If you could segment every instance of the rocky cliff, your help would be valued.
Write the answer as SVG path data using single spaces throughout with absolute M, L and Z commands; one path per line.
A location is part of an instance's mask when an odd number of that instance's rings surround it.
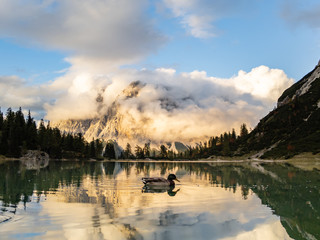
M 262 151 L 258 157 L 266 158 L 291 157 L 296 154 L 303 152 L 307 152 L 320 153 L 320 61 L 319 64 L 309 73 L 299 81 L 283 92 L 278 101 L 277 107 L 259 122 L 255 129 L 249 134 L 241 149 L 244 152 L 255 150 Z

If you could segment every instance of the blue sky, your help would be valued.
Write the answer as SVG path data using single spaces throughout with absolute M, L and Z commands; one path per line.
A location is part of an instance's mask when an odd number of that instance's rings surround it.
M 214 28 L 213 32 L 218 35 L 211 37 L 196 37 L 188 32 L 188 26 L 182 25 L 183 15 L 175 16 L 169 7 L 170 2 L 161 6 L 160 1 L 150 1 L 144 10 L 150 22 L 153 22 L 154 26 L 166 39 L 165 43 L 153 52 L 131 65 L 137 68 L 144 67 L 148 68 L 167 67 L 173 67 L 179 72 L 190 72 L 194 70 L 205 70 L 210 76 L 229 77 L 235 74 L 240 70 L 248 71 L 252 68 L 261 65 L 283 69 L 288 76 L 298 80 L 314 67 L 320 56 L 320 29 L 319 17 L 314 19 L 314 26 L 307 21 L 307 16 L 301 17 L 299 21 L 295 19 L 285 19 L 284 14 L 289 3 L 295 11 L 291 14 L 301 15 L 319 6 L 317 0 L 308 0 L 302 5 L 297 1 L 268 1 L 258 0 L 256 1 L 244 1 L 233 9 L 227 9 L 225 15 L 218 16 L 216 20 L 209 22 Z M 8 36 L 5 31 L 1 31 L 0 37 L 0 75 L 16 75 L 29 80 L 34 83 L 52 80 L 60 74 L 56 72 L 71 66 L 63 59 L 70 56 L 70 51 L 63 49 L 51 48 L 40 43 L 35 43 L 33 38 L 30 42 L 30 37 L 24 37 Z M 193 1 L 205 9 L 207 4 L 214 8 L 214 1 L 200 1 Z M 186 10 L 187 14 L 192 14 L 191 10 Z M 231 5 L 233 1 L 226 1 Z M 222 6 L 222 10 L 229 6 Z M 182 7 L 184 1 L 180 1 Z M 35 1 L 28 1 L 34 4 Z
M 255 66 L 266 65 L 270 67 L 283 69 L 289 76 L 298 80 L 305 74 L 312 69 L 319 59 L 320 51 L 319 18 L 314 21 L 318 21 L 316 27 L 311 27 L 302 20 L 298 23 L 293 20 L 289 21 L 282 16 L 286 6 L 284 1 L 269 1 L 245 1 L 249 3 L 239 8 L 239 12 L 233 12 L 222 17 L 213 23 L 218 33 L 217 37 L 205 38 L 196 38 L 186 32 L 179 22 L 181 18 L 159 19 L 161 28 L 164 32 L 168 31 L 171 33 L 170 40 L 167 45 L 156 54 L 149 57 L 144 63 L 157 66 L 162 65 L 173 66 L 177 67 L 180 71 L 204 70 L 211 75 L 221 77 L 229 77 L 241 70 L 249 70 Z M 316 1 L 308 1 L 315 4 L 310 6 L 320 5 Z
M 4 38 L 0 40 L 0 50 L 1 54 L 0 63 L 0 71 L 1 75 L 16 75 L 26 79 L 32 84 L 40 84 L 41 82 L 48 81 L 52 80 L 59 75 L 59 71 L 63 70 L 65 68 L 69 67 L 68 63 L 64 61 L 66 55 L 61 52 L 57 51 L 53 51 L 45 50 L 35 46 L 27 46 L 22 43 L 19 43 L 11 39 Z
M 316 0 L 141 0 L 0 0 L 0 106 L 4 109 L 8 107 L 30 109 L 37 118 L 44 117 L 51 120 L 97 117 L 113 102 L 130 82 L 138 80 L 144 81 L 153 95 L 143 94 L 131 103 L 121 103 L 126 111 L 138 110 L 131 116 L 138 121 L 147 117 L 155 120 L 160 115 L 169 123 L 173 116 L 183 117 L 186 112 L 191 120 L 183 126 L 192 126 L 198 124 L 198 115 L 205 113 L 209 116 L 201 119 L 204 129 L 189 127 L 195 131 L 206 132 L 211 126 L 213 121 L 217 123 L 211 133 L 239 126 L 243 121 L 252 127 L 276 105 L 277 98 L 287 88 L 314 68 L 320 58 L 320 3 Z M 163 112 L 158 99 L 170 99 L 179 108 L 173 111 Z M 103 95 L 103 106 L 97 106 L 96 98 Z M 143 113 L 138 113 L 142 105 L 146 107 Z

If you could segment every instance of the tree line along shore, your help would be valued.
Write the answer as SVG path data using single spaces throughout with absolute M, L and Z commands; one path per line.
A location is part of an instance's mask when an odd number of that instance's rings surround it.
M 224 156 L 228 157 L 237 156 L 241 156 L 242 152 L 239 152 L 239 147 L 244 141 L 249 132 L 245 124 L 241 125 L 239 137 L 237 136 L 235 130 L 213 137 L 206 141 L 201 142 L 192 146 L 186 146 L 184 151 L 175 152 L 171 150 L 166 146 L 162 145 L 157 148 L 150 148 L 150 143 L 145 143 L 142 147 L 138 145 L 133 147 L 128 143 L 124 149 L 117 156 L 114 141 L 110 140 L 106 142 L 99 139 L 94 139 L 90 142 L 86 141 L 81 133 L 74 134 L 70 133 L 62 132 L 56 127 L 51 127 L 49 121 L 46 125 L 42 119 L 37 125 L 29 110 L 26 119 L 21 108 L 16 111 L 8 108 L 5 114 L 0 109 L 0 155 L 10 158 L 18 158 L 24 155 L 29 150 L 37 150 L 45 152 L 53 159 L 96 159 L 100 160 L 105 159 L 142 159 L 146 158 L 157 159 L 196 159 L 207 158 L 211 156 Z

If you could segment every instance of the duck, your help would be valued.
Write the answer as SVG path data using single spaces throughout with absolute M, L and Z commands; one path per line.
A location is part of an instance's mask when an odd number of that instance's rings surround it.
M 174 174 L 169 174 L 167 178 L 167 179 L 160 177 L 146 177 L 142 178 L 142 182 L 146 185 L 153 186 L 175 186 L 175 184 L 174 180 L 180 182 Z

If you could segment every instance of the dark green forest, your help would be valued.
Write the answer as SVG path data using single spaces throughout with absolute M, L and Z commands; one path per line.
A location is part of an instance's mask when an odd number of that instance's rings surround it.
M 116 159 L 115 148 L 115 142 L 111 140 L 106 143 L 98 139 L 91 141 L 90 143 L 86 141 L 81 133 L 75 134 L 62 132 L 57 128 L 51 127 L 49 121 L 46 125 L 42 119 L 38 126 L 29 111 L 26 119 L 21 108 L 15 112 L 10 108 L 8 108 L 6 114 L 0 111 L 0 155 L 17 158 L 22 156 L 29 150 L 38 150 L 43 151 L 49 154 L 50 158 L 56 159 L 69 158 L 86 159 L 90 158 L 101 159 L 105 158 Z M 239 146 L 248 134 L 247 126 L 243 124 L 240 129 L 240 136 L 237 136 L 234 128 L 232 132 L 221 134 L 220 136 L 212 137 L 207 141 L 201 142 L 193 147 L 187 145 L 187 150 L 177 153 L 169 150 L 165 145 L 161 145 L 158 150 L 150 149 L 150 143 L 146 143 L 143 147 L 136 145 L 133 150 L 129 142 L 119 157 L 123 159 L 141 159 L 145 158 L 162 159 L 194 159 L 205 158 L 213 155 L 220 156 L 234 156 Z
M 21 108 L 15 112 L 9 107 L 5 115 L 0 111 L 0 155 L 17 158 L 22 156 L 28 150 L 40 150 L 48 153 L 51 158 L 59 159 L 64 158 L 100 158 L 103 147 L 102 143 L 99 139 L 89 142 L 85 141 L 81 133 L 77 134 L 63 133 L 57 128 L 52 128 L 49 123 L 45 124 L 43 120 L 41 120 L 38 128 L 35 121 L 32 117 L 29 110 L 28 116 L 25 118 Z
M 235 129 L 232 129 L 232 132 L 226 132 L 220 136 L 210 137 L 209 141 L 204 141 L 199 143 L 194 146 L 186 146 L 186 150 L 178 153 L 169 150 L 167 146 L 161 145 L 158 150 L 152 149 L 150 148 L 150 144 L 146 143 L 143 147 L 136 145 L 133 151 L 130 144 L 128 143 L 120 158 L 127 159 L 141 159 L 145 158 L 158 159 L 167 159 L 171 160 L 178 159 L 196 159 L 207 158 L 211 156 L 224 156 L 229 157 L 236 156 L 240 156 L 238 149 L 240 145 L 244 144 L 245 140 L 246 140 L 249 133 L 246 124 L 242 124 L 240 128 L 240 135 L 236 135 Z M 112 158 L 112 148 L 108 148 L 111 149 L 110 155 L 106 148 L 105 156 Z
M 26 119 L 21 108 L 15 112 L 10 107 L 5 114 L 0 110 L 0 155 L 16 158 L 23 156 L 29 150 L 38 150 L 46 152 L 53 159 L 88 159 L 92 158 L 101 160 L 105 158 L 110 159 L 146 159 L 144 158 L 173 160 L 186 159 L 200 159 L 217 156 L 234 157 L 239 157 L 251 153 L 257 152 L 275 143 L 279 142 L 278 146 L 264 153 L 261 158 L 270 158 L 291 157 L 302 152 L 312 151 L 315 154 L 319 152 L 319 116 L 320 111 L 314 111 L 308 122 L 303 121 L 295 109 L 298 109 L 299 102 L 301 98 L 297 98 L 294 103 L 284 105 L 281 109 L 293 108 L 286 111 L 280 111 L 277 108 L 264 118 L 253 131 L 249 131 L 245 123 L 240 126 L 240 133 L 238 136 L 233 128 L 231 132 L 225 132 L 219 136 L 210 137 L 209 139 L 191 146 L 184 146 L 184 149 L 177 153 L 169 149 L 170 144 L 162 145 L 155 149 L 150 147 L 150 143 L 145 143 L 142 147 L 138 145 L 133 147 L 128 143 L 123 150 L 113 139 L 106 142 L 98 139 L 87 142 L 81 133 L 76 134 L 61 132 L 58 128 L 50 126 L 50 122 L 45 123 L 42 119 L 37 125 L 29 111 Z M 290 116 L 291 122 L 285 122 L 286 116 Z M 283 112 L 287 113 L 279 118 L 278 115 Z M 300 107 L 299 109 L 309 109 Z M 295 134 L 294 138 L 290 135 Z M 306 112 L 303 116 L 307 116 Z M 273 116 L 277 115 L 277 119 Z

